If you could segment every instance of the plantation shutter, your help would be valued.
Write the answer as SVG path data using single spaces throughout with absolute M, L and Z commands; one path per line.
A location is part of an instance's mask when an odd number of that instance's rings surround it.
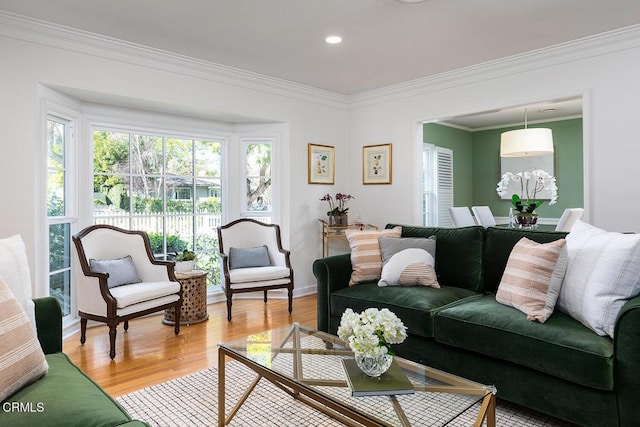
M 436 147 L 436 194 L 437 216 L 437 225 L 441 227 L 453 227 L 454 225 L 448 212 L 448 208 L 453 206 L 453 150 L 441 147 Z

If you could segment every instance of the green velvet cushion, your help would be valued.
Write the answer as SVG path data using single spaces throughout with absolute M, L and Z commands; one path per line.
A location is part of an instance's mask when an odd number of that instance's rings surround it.
M 440 311 L 435 320 L 435 340 L 441 343 L 476 352 L 498 359 L 506 360 L 583 385 L 603 390 L 613 390 L 613 341 L 607 337 L 599 336 L 570 317 L 557 311 L 543 324 L 526 320 L 526 316 L 516 309 L 497 303 L 493 295 L 486 295 L 480 298 Z
M 540 231 L 528 231 L 520 229 L 493 227 L 486 228 L 486 235 L 484 261 L 484 289 L 488 292 L 496 292 L 506 266 L 510 253 L 517 242 L 523 237 L 525 237 L 538 243 L 546 243 L 566 237 L 567 233 L 550 231 L 546 232 Z
M 428 337 L 433 337 L 433 319 L 437 311 L 445 307 L 478 297 L 477 293 L 464 289 L 453 287 L 446 287 L 439 289 L 421 286 L 401 287 L 380 287 L 375 283 L 367 283 L 353 286 L 339 290 L 331 294 L 331 316 L 340 317 L 348 307 L 359 313 L 368 308 L 387 308 L 398 316 L 408 329 L 408 333 Z
M 423 237 L 436 236 L 436 251 L 435 268 L 440 286 L 450 286 L 463 288 L 480 292 L 483 288 L 483 262 L 485 231 L 484 227 L 478 226 L 455 228 L 438 228 L 411 226 L 396 224 L 388 224 L 385 228 L 392 228 L 399 225 L 402 227 L 402 237 Z
M 22 389 L 8 398 L 6 402 L 18 402 L 30 404 L 33 408 L 33 412 L 0 412 L 0 425 L 16 427 L 22 427 L 45 426 L 50 427 L 61 426 L 96 427 L 100 426 L 109 427 L 126 423 L 132 420 L 121 407 L 97 385 L 73 364 L 69 360 L 64 353 L 47 354 L 46 359 L 49 365 L 49 371 L 47 375 L 38 381 Z M 38 413 L 38 407 L 43 410 Z

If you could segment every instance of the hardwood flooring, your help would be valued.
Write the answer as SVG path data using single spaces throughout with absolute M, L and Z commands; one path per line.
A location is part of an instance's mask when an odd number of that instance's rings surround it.
M 209 321 L 188 326 L 183 325 L 178 336 L 174 335 L 173 327 L 162 324 L 162 314 L 129 321 L 129 330 L 124 332 L 122 323 L 118 327 L 116 346 L 116 357 L 112 362 L 109 358 L 109 339 L 107 325 L 89 328 L 85 345 L 80 345 L 78 332 L 63 342 L 63 350 L 73 362 L 108 393 L 115 397 L 217 365 L 217 346 L 219 342 L 283 326 L 294 322 L 313 327 L 317 324 L 316 295 L 293 299 L 293 313 L 289 316 L 286 300 L 270 300 L 265 304 L 262 299 L 234 299 L 231 323 L 226 321 L 226 306 L 225 302 L 208 305 Z

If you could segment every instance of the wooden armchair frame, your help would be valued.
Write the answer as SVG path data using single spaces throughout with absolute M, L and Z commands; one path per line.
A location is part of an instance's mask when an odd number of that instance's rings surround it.
M 103 313 L 83 311 L 81 302 L 78 300 L 78 314 L 81 320 L 81 335 L 80 340 L 83 345 L 86 341 L 87 320 L 91 320 L 105 323 L 109 326 L 110 348 L 109 356 L 113 360 L 116 354 L 115 349 L 117 326 L 120 322 L 124 322 L 124 330 L 127 331 L 129 326 L 129 320 L 163 310 L 175 307 L 176 318 L 174 331 L 177 336 L 180 331 L 180 312 L 182 304 L 182 286 L 180 285 L 177 300 L 163 303 L 137 311 L 119 314 L 117 306 L 117 299 L 113 296 L 107 283 L 109 274 L 101 272 L 92 271 L 84 247 L 83 240 L 96 231 L 109 230 L 128 236 L 139 236 L 144 247 L 148 262 L 154 266 L 154 270 L 165 268 L 166 273 L 157 270 L 156 275 L 166 274 L 166 281 L 179 283 L 174 273 L 174 261 L 160 261 L 155 259 L 152 252 L 148 236 L 145 232 L 127 230 L 108 225 L 94 225 L 86 228 L 72 237 L 77 251 L 78 260 L 85 278 L 95 278 L 91 284 L 91 280 L 77 280 L 77 286 L 98 286 L 100 294 L 106 304 L 106 308 Z
M 264 291 L 264 302 L 267 303 L 267 291 L 277 289 L 288 289 L 288 310 L 290 315 L 292 312 L 292 301 L 294 285 L 294 275 L 290 260 L 290 251 L 282 248 L 280 228 L 278 224 L 266 224 L 250 218 L 242 218 L 217 228 L 218 236 L 219 250 L 222 261 L 223 274 L 225 279 L 224 290 L 226 298 L 228 321 L 231 321 L 232 316 L 231 311 L 233 294 L 260 291 Z M 259 281 L 248 283 L 242 283 L 243 287 L 234 287 L 232 281 L 230 270 L 231 270 L 229 256 L 225 251 L 224 235 L 226 231 L 238 225 L 245 227 L 253 225 L 273 229 L 274 237 L 275 240 L 270 248 L 270 256 L 275 255 L 271 251 L 277 252 L 282 255 L 281 265 L 289 269 L 289 274 L 287 278 L 281 278 L 279 281 L 284 283 L 266 284 L 274 281 Z M 247 238 L 255 246 L 269 243 L 249 238 Z M 227 245 L 226 250 L 229 250 L 232 245 Z

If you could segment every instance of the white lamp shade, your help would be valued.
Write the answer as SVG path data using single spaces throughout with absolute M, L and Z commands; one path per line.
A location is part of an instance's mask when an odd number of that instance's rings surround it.
M 552 130 L 547 128 L 527 128 L 509 131 L 502 133 L 501 138 L 500 157 L 531 157 L 551 154 L 554 152 Z

